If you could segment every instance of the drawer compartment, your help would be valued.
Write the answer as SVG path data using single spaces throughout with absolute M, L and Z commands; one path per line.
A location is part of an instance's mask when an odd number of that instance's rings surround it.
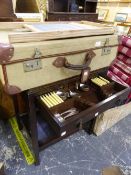
M 103 73 L 103 71 L 98 71 L 100 72 L 95 72 L 91 74 L 90 78 L 86 84 L 81 84 L 79 79 L 81 78 L 77 77 L 58 82 L 59 83 L 49 85 L 37 93 L 37 100 L 38 106 L 47 122 L 49 123 L 54 130 L 59 136 L 63 136 L 81 128 L 82 128 L 83 124 L 96 117 L 101 113 L 105 111 L 110 108 L 123 104 L 125 100 L 126 99 L 130 89 L 110 80 L 106 77 L 106 73 Z M 97 78 L 101 77 L 106 83 L 102 84 L 98 80 L 95 84 L 93 80 L 97 77 Z

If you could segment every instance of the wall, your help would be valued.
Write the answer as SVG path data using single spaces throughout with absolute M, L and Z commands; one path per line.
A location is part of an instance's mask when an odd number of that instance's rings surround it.
M 109 10 L 107 15 L 105 19 L 105 21 L 113 22 L 115 18 L 117 12 L 118 13 L 126 13 L 130 14 L 127 16 L 129 16 L 127 20 L 129 22 L 131 22 L 131 2 L 127 3 L 129 2 L 126 3 L 125 1 L 125 3 L 121 2 L 98 2 L 97 8 L 103 9 L 107 9 Z

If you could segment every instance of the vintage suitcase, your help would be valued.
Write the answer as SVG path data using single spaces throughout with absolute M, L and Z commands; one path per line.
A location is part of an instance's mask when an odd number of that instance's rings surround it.
M 70 23 L 62 23 L 58 24 L 48 23 L 27 25 L 22 23 L 2 23 L 0 29 L 0 36 L 1 40 L 0 49 L 0 61 L 1 65 L 0 70 L 1 74 L 1 78 L 8 94 L 14 94 L 31 88 L 36 87 L 72 77 L 81 74 L 80 70 L 75 70 L 61 68 L 61 69 L 56 68 L 53 64 L 57 57 L 66 56 L 69 63 L 76 65 L 81 65 L 84 63 L 85 57 L 88 51 L 91 50 L 97 55 L 92 59 L 90 67 L 92 71 L 98 69 L 108 66 L 116 56 L 118 41 L 118 37 L 115 35 L 113 35 L 114 29 L 111 27 L 107 27 L 97 24 L 90 22 L 88 24 Z M 45 31 L 40 31 L 41 27 L 43 27 Z M 57 25 L 58 29 L 55 27 Z
M 118 46 L 118 36 L 114 34 L 114 28 L 103 26 L 100 24 L 90 22 L 68 23 L 61 23 L 32 23 L 28 24 L 18 23 L 3 23 L 0 27 L 0 36 L 1 40 L 0 49 L 0 61 L 1 65 L 0 69 L 0 73 L 4 88 L 8 94 L 13 95 L 23 92 L 27 93 L 27 99 L 29 107 L 29 119 L 30 127 L 28 129 L 32 139 L 33 147 L 37 164 L 39 157 L 39 151 L 59 140 L 87 126 L 84 126 L 91 120 L 106 110 L 121 104 L 123 104 L 128 95 L 130 89 L 123 86 L 108 79 L 106 75 L 108 67 L 114 59 L 116 55 Z M 39 143 L 40 134 L 38 126 L 42 124 L 42 121 L 38 122 L 37 114 L 39 114 L 45 121 L 50 126 L 52 135 L 45 136 Z M 97 77 L 103 77 L 104 85 L 98 83 L 96 84 L 92 81 Z

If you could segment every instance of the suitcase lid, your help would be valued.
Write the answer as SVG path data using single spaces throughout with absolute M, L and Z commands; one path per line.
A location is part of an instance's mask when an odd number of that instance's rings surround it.
M 112 37 L 114 32 L 114 28 L 108 26 L 102 25 L 98 23 L 84 21 L 82 22 L 57 22 L 35 23 L 26 23 L 22 22 L 6 23 L 1 23 L 0 30 L 0 39 L 1 37 L 0 44 L 0 65 L 4 60 L 4 64 L 8 61 L 14 61 L 20 59 L 25 59 L 30 58 L 32 59 L 34 54 L 36 54 L 35 52 L 35 48 L 40 48 L 41 56 L 54 55 L 64 52 L 61 49 L 61 47 L 68 47 L 68 51 L 70 52 L 72 51 L 72 47 L 75 46 L 73 50 L 73 51 L 77 51 L 81 46 L 86 49 L 87 49 L 87 44 L 92 41 L 92 37 L 95 41 L 98 37 L 100 41 L 101 42 L 97 42 L 91 45 L 89 44 L 88 48 L 92 47 L 96 47 L 103 46 L 107 45 L 106 38 L 109 40 L 110 35 L 112 39 Z M 111 40 L 108 45 L 113 45 L 118 44 L 118 42 L 116 38 L 115 41 L 111 39 Z M 18 51 L 20 54 L 21 52 L 21 48 L 25 48 L 24 53 L 23 51 L 22 54 L 17 55 Z M 57 49 L 50 50 L 52 47 Z M 82 38 L 86 38 L 86 41 Z M 32 52 L 30 48 L 34 49 L 32 50 Z M 28 50 L 28 52 L 25 51 Z M 5 48 L 6 45 L 6 50 Z
M 12 23 L 1 23 L 0 30 L 0 64 L 10 61 L 10 62 L 15 61 L 29 59 L 34 59 L 33 55 L 36 55 L 36 49 L 39 50 L 42 57 L 55 56 L 59 54 L 67 52 L 67 49 L 62 51 L 61 47 L 66 48 L 68 47 L 68 52 L 76 51 L 85 49 L 89 49 L 94 48 L 114 45 L 118 45 L 118 40 L 116 36 L 114 39 L 114 28 L 108 26 L 102 25 L 98 23 L 84 21 L 82 22 L 57 22 L 35 23 L 16 22 Z M 23 47 L 23 51 L 21 50 Z
M 114 30 L 113 27 L 106 27 L 102 25 L 95 23 L 90 22 L 86 25 L 87 24 L 75 23 L 56 23 L 30 23 L 27 26 L 27 23 L 8 23 L 4 24 L 0 26 L 1 31 L 0 34 L 1 41 L 0 46 L 0 64 L 3 64 L 3 67 L 6 66 L 6 72 L 4 72 L 5 77 L 4 81 L 8 79 L 8 82 L 4 84 L 6 84 L 7 91 L 10 94 L 15 93 L 32 88 L 38 86 L 48 84 L 57 81 L 75 76 L 81 74 L 81 71 L 77 68 L 83 69 L 88 66 L 83 63 L 89 50 L 97 51 L 97 59 L 93 59 L 91 63 L 91 70 L 95 70 L 104 67 L 108 66 L 115 57 L 116 51 L 117 51 L 118 39 L 116 35 L 113 35 Z M 62 61 L 57 59 L 57 57 L 61 57 L 65 56 L 70 64 L 66 65 L 75 68 L 75 70 L 71 70 L 63 68 L 56 68 L 61 65 L 54 65 L 54 61 L 61 63 L 65 65 L 66 60 Z M 54 30 L 50 29 L 50 31 L 46 30 L 50 25 L 57 29 L 57 24 L 65 25 L 68 26 L 68 30 Z M 30 27 L 37 25 L 37 26 L 41 27 L 41 24 L 45 27 L 43 32 L 35 32 L 30 30 Z M 104 54 L 101 58 L 102 48 L 108 48 L 107 46 L 113 47 L 109 56 Z M 69 30 L 70 27 L 75 28 L 74 30 Z M 90 70 L 88 72 L 83 74 L 89 75 L 88 73 Z M 37 75 L 40 78 L 36 79 Z M 53 75 L 49 73 L 54 72 Z M 14 86 L 17 87 L 19 88 L 14 88 Z M 24 30 L 29 30 L 31 31 L 26 31 Z M 108 52 L 108 50 L 105 51 Z
M 5 24 L 3 23 L 0 27 L 0 37 L 2 38 L 3 42 L 16 43 L 23 43 L 36 42 L 48 40 L 62 39 L 65 38 L 75 38 L 79 37 L 90 36 L 103 35 L 112 34 L 115 32 L 114 28 L 110 26 L 106 26 L 101 24 L 87 21 L 83 21 L 81 22 L 53 22 L 33 23 L 11 23 Z M 3 33 L 5 30 L 6 28 L 6 39 L 8 36 L 8 40 L 3 38 Z

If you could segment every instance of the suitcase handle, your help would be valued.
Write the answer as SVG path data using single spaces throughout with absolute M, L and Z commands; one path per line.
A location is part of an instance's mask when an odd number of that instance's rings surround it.
M 90 62 L 91 64 L 92 59 L 96 54 L 91 50 L 89 50 L 86 54 L 85 56 L 84 63 L 83 65 L 74 65 L 68 62 L 69 61 L 65 58 L 67 57 L 57 57 L 55 61 L 53 63 L 54 66 L 58 68 L 60 68 L 64 67 L 69 69 L 78 70 L 82 70 L 90 68 L 89 67 Z

